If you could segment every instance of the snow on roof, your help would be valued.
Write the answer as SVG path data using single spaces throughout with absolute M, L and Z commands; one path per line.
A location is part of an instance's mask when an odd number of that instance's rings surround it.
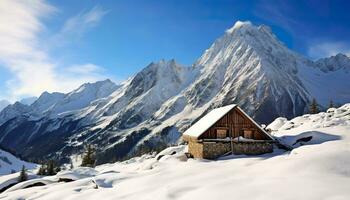
M 274 140 L 274 138 L 257 124 L 252 118 L 235 104 L 231 104 L 226 106 L 214 109 L 207 114 L 198 121 L 183 133 L 183 135 L 186 135 L 192 137 L 197 138 L 201 135 L 231 110 L 236 107 L 258 128 L 271 139 Z
M 183 135 L 185 135 L 197 138 L 219 120 L 226 114 L 230 111 L 235 107 L 236 107 L 236 104 L 233 104 L 214 109 L 207 114 L 198 121 L 183 133 Z

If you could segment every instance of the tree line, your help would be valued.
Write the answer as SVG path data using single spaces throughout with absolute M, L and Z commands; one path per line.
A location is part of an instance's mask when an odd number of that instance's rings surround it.
M 60 165 L 54 160 L 49 160 L 45 162 L 41 162 L 41 165 L 37 173 L 37 175 L 45 176 L 49 176 L 56 175 L 61 169 Z M 82 157 L 82 162 L 80 166 L 85 167 L 95 167 L 96 163 L 96 148 L 92 145 L 90 144 L 85 146 L 84 151 Z M 18 178 L 18 182 L 22 182 L 28 180 L 28 177 L 27 170 L 24 165 L 23 165 L 19 175 Z M 74 167 L 71 161 L 70 169 L 73 169 Z
M 314 98 L 313 98 L 310 104 L 309 109 L 309 113 L 311 114 L 315 114 L 320 112 L 320 107 L 316 99 Z M 331 108 L 335 108 L 335 104 L 334 104 L 333 100 L 330 100 L 328 107 L 328 109 Z

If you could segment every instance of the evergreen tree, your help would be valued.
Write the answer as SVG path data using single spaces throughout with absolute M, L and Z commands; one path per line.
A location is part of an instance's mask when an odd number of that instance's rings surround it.
M 314 97 L 310 105 L 310 114 L 314 114 L 319 113 L 318 103 L 317 102 L 315 98 Z
M 55 172 L 56 174 L 61 171 L 61 169 L 58 165 L 55 169 Z
M 74 169 L 73 162 L 71 160 L 70 164 L 70 168 L 71 170 Z
M 95 153 L 95 148 L 90 144 L 86 146 L 84 154 L 82 159 L 82 163 L 81 166 L 86 167 L 94 167 L 96 159 L 95 157 L 96 151 Z
M 333 101 L 331 100 L 330 100 L 328 109 L 329 108 L 334 108 L 335 107 Z
M 37 174 L 40 175 L 44 175 L 49 176 L 56 175 L 60 170 L 61 172 L 61 169 L 54 160 L 51 160 L 47 161 L 44 165 L 43 163 L 39 169 Z
M 23 164 L 19 177 L 18 178 L 18 182 L 22 182 L 28 180 L 28 176 L 26 172 L 25 166 Z
M 40 175 L 46 175 L 46 166 L 43 164 L 42 164 L 39 169 L 37 174 Z
M 46 175 L 50 175 L 49 176 L 57 174 L 56 170 L 55 163 L 53 160 L 49 160 L 47 164 L 47 168 L 46 171 L 47 171 Z

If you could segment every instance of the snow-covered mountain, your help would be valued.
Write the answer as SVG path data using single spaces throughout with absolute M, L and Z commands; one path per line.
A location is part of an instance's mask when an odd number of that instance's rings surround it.
M 37 97 L 27 97 L 29 98 L 24 98 L 19 101 L 20 103 L 25 105 L 29 105 L 36 101 L 37 99 Z M 0 111 L 1 111 L 12 103 L 8 102 L 10 101 L 5 100 L 0 100 Z
M 21 170 L 23 165 L 24 165 L 26 169 L 33 169 L 37 167 L 37 165 L 35 164 L 23 161 L 11 154 L 7 152 L 0 149 L 0 176 L 3 175 L 17 172 Z
M 0 100 L 0 112 L 2 110 L 10 104 L 10 102 L 6 100 Z
M 0 144 L 30 158 L 56 157 L 63 160 L 73 154 L 77 154 L 85 143 L 96 144 L 99 148 L 99 159 L 100 163 L 135 155 L 154 149 L 158 149 L 177 142 L 182 132 L 209 110 L 215 107 L 233 103 L 238 104 L 260 123 L 267 123 L 279 116 L 290 118 L 305 113 L 312 98 L 316 98 L 323 108 L 332 100 L 338 104 L 350 102 L 350 74 L 348 69 L 350 58 L 342 54 L 314 62 L 290 50 L 282 44 L 267 26 L 255 26 L 248 22 L 237 22 L 234 26 L 226 31 L 223 36 L 216 40 L 191 67 L 184 67 L 172 60 L 152 63 L 141 71 L 118 86 L 108 80 L 92 84 L 85 84 L 68 94 L 54 93 L 43 93 L 38 100 L 29 106 L 17 103 L 4 109 L 0 114 Z
M 4 108 L 0 113 L 0 124 L 2 124 L 8 121 L 9 120 L 14 118 L 25 114 L 30 112 L 31 111 L 30 106 L 22 104 L 23 103 L 17 102 Z
M 27 105 L 30 105 L 35 102 L 38 98 L 39 97 L 26 97 L 28 98 L 24 98 L 20 100 L 20 103 Z
M 124 162 L 117 162 L 98 166 L 94 169 L 79 167 L 72 170 L 61 171 L 57 175 L 41 178 L 36 178 L 18 184 L 8 189 L 0 195 L 0 199 L 98 199 L 102 196 L 108 199 L 123 199 L 127 200 L 148 199 L 176 200 L 199 199 L 203 200 L 224 199 L 233 195 L 235 199 L 280 199 L 284 200 L 299 199 L 317 200 L 322 199 L 332 199 L 347 200 L 350 196 L 350 172 L 349 168 L 350 162 L 349 146 L 350 140 L 350 103 L 337 109 L 331 108 L 324 112 L 317 114 L 300 116 L 290 120 L 280 117 L 268 126 L 273 130 L 272 134 L 279 140 L 295 148 L 287 152 L 275 147 L 274 152 L 257 156 L 231 155 L 212 161 L 197 159 L 187 159 L 184 153 L 187 152 L 187 145 L 181 145 L 168 148 L 157 154 L 148 154 L 130 159 Z M 0 190 L 2 180 L 9 180 L 11 175 L 0 177 Z M 74 181 L 66 183 L 57 181 L 61 179 L 69 179 Z M 29 186 L 44 184 L 45 186 L 29 187 Z
M 39 98 L 29 105 L 18 102 L 5 108 L 0 114 L 0 124 L 1 124 L 16 116 L 25 115 L 32 119 L 36 118 L 49 117 L 54 118 L 60 116 L 60 117 L 71 114 L 73 112 L 84 108 L 94 101 L 98 99 L 106 97 L 116 90 L 119 86 L 108 79 L 107 80 L 94 83 L 88 83 L 84 84 L 77 89 L 69 93 L 65 94 L 56 92 L 52 93 L 44 92 Z
M 330 72 L 340 70 L 344 70 L 345 72 L 349 72 L 350 70 L 350 60 L 348 56 L 341 53 L 337 54 L 328 58 L 323 58 L 316 61 L 316 65 L 323 71 L 326 72 Z
M 28 148 L 33 149 L 36 155 L 30 158 L 41 159 L 48 154 L 51 150 L 59 148 L 56 142 L 61 145 L 66 142 L 60 138 L 70 134 L 71 134 L 70 129 L 78 127 L 74 122 L 79 116 L 79 110 L 89 105 L 97 99 L 104 98 L 116 90 L 119 86 L 109 80 L 92 83 L 88 83 L 71 92 L 66 94 L 58 93 L 52 93 L 44 92 L 35 102 L 30 105 L 25 105 L 19 102 L 16 103 L 5 108 L 0 114 L 0 130 L 1 128 L 0 140 L 4 147 L 13 150 L 17 153 L 27 157 L 32 153 Z

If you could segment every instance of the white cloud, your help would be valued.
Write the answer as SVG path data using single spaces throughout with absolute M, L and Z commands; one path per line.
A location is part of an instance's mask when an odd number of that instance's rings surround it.
M 308 54 L 311 58 L 315 58 L 315 59 L 327 57 L 335 55 L 339 53 L 348 54 L 346 55 L 350 56 L 350 46 L 343 42 L 320 42 L 312 45 L 311 44 L 308 50 Z
M 107 11 L 103 9 L 99 6 L 94 6 L 91 10 L 87 12 L 83 12 L 77 15 L 72 17 L 66 21 L 62 28 L 61 32 L 58 34 L 62 35 L 66 35 L 67 34 L 72 35 L 76 34 L 78 35 L 82 33 L 88 29 L 92 28 L 98 24 L 101 20 L 107 13 Z
M 72 73 L 79 74 L 84 74 L 99 73 L 104 71 L 105 69 L 103 67 L 95 65 L 96 64 L 87 63 L 89 64 L 78 65 L 74 65 L 68 68 L 67 71 Z
M 43 0 L 22 1 L 20 0 L 0 0 L 0 66 L 4 67 L 11 72 L 12 77 L 8 77 L 7 85 L 8 89 L 5 93 L 8 99 L 14 100 L 24 96 L 38 96 L 44 91 L 57 91 L 66 92 L 73 89 L 83 83 L 89 81 L 95 81 L 105 77 L 102 68 L 92 64 L 78 65 L 67 67 L 58 66 L 56 61 L 49 54 L 45 49 L 41 48 L 41 44 L 45 43 L 45 38 L 41 38 L 41 34 L 46 28 L 42 21 L 57 10 Z M 61 32 L 67 34 L 78 29 L 82 31 L 94 26 L 102 19 L 106 12 L 99 7 L 95 7 L 87 13 L 82 13 L 67 20 L 63 27 Z
M 70 91 L 77 88 L 79 86 L 83 83 L 90 82 L 94 82 L 99 80 L 103 80 L 109 78 L 104 74 L 105 70 L 104 68 L 93 64 L 84 64 L 80 65 L 75 65 L 57 70 L 57 72 L 56 79 L 60 82 L 58 83 L 61 89 L 60 91 Z

